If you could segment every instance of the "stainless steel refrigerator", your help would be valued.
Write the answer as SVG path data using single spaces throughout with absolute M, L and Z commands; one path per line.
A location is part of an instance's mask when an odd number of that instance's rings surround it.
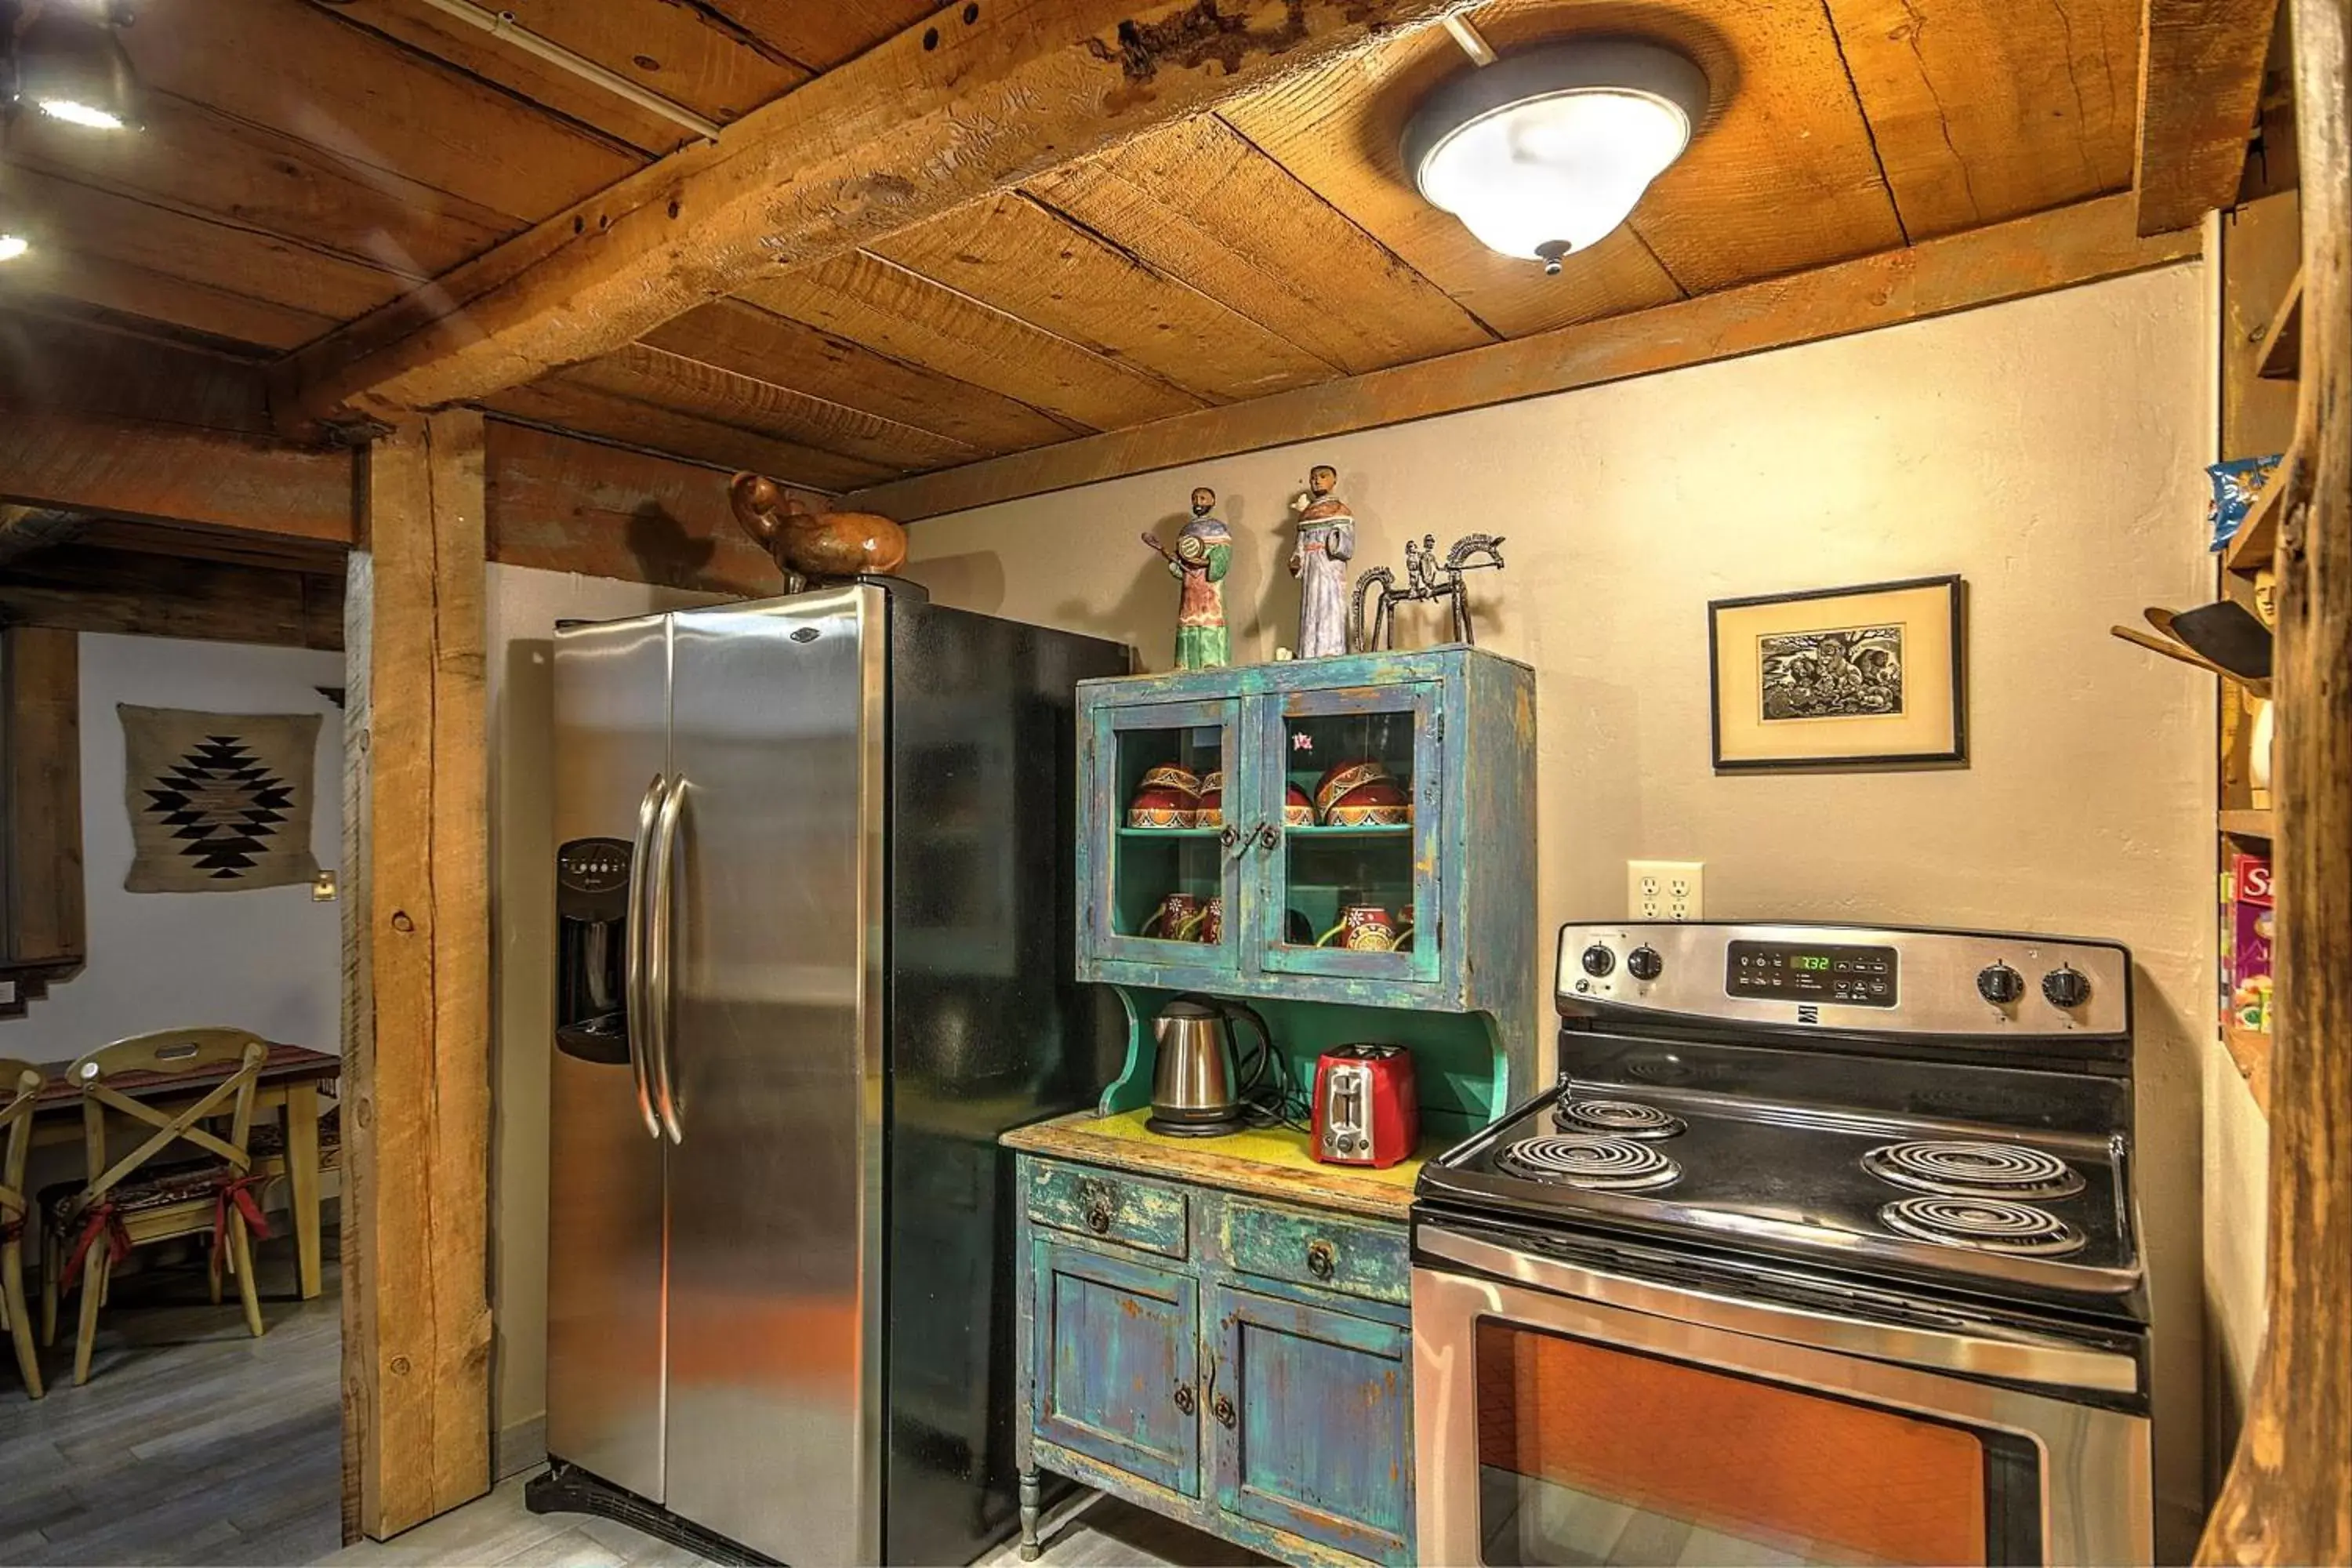
M 997 1133 L 1087 1100 L 1103 1074 L 1100 1020 L 1073 985 L 1075 682 L 1129 668 L 1123 647 L 927 604 L 916 589 L 860 586 L 559 629 L 554 655 L 559 997 L 552 1070 L 548 1444 L 555 1479 L 621 1498 L 793 1564 L 967 1562 L 1012 1523 L 1012 1177 Z

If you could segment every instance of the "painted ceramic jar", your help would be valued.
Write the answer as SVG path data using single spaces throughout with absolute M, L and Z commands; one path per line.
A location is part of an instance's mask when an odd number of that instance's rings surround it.
M 1161 764 L 1146 771 L 1128 810 L 1128 826 L 1138 829 L 1178 829 L 1197 826 L 1202 780 L 1191 772 L 1174 764 Z
M 1318 818 L 1324 826 L 1353 827 L 1402 825 L 1412 820 L 1410 796 L 1381 763 L 1365 760 L 1340 763 L 1328 772 L 1318 784 L 1313 799 Z
M 1402 920 L 1391 916 L 1386 909 L 1371 904 L 1352 904 L 1341 909 L 1339 923 L 1318 937 L 1317 947 L 1337 946 L 1350 951 L 1387 952 L 1395 950 L 1408 936 L 1412 929 L 1409 916 Z
M 1305 790 L 1296 784 L 1288 784 L 1286 789 L 1286 798 L 1282 818 L 1286 826 L 1299 827 L 1316 826 L 1317 817 L 1313 803 Z
M 1171 941 L 1196 941 L 1211 900 L 1185 892 L 1171 892 L 1164 897 L 1160 905 L 1145 921 L 1139 934 Z
M 1224 817 L 1222 808 L 1223 776 L 1221 771 L 1212 771 L 1202 775 L 1194 826 L 1201 827 L 1221 827 L 1224 826 Z

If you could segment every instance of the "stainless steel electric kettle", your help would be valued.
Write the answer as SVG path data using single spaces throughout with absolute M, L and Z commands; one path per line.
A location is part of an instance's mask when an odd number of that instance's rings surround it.
M 1244 1101 L 1266 1073 L 1273 1057 L 1270 1037 L 1264 1020 L 1251 1008 L 1196 995 L 1182 995 L 1169 1003 L 1153 1023 L 1158 1053 L 1153 1072 L 1152 1111 L 1145 1125 L 1150 1131 L 1181 1136 L 1216 1136 L 1241 1131 L 1247 1123 Z M 1257 1036 L 1258 1051 L 1245 1074 L 1231 1021 L 1236 1014 L 1247 1018 Z

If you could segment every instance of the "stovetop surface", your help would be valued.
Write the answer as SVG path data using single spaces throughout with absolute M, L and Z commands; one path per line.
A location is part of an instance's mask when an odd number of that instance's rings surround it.
M 2145 1294 L 2130 1214 L 2125 1139 L 2121 1133 L 1775 1098 L 1745 1082 L 1738 1094 L 1666 1086 L 1635 1078 L 1579 1079 L 1555 1089 L 1424 1170 L 1415 1205 L 1503 1212 L 1574 1230 L 1620 1231 L 1733 1252 L 1764 1251 L 1853 1275 L 1916 1281 L 1999 1300 L 2060 1304 L 2102 1316 L 2145 1321 Z M 2081 1178 L 2079 1192 L 2015 1198 L 2065 1226 L 2081 1244 L 2063 1256 L 1987 1252 L 1906 1236 L 1881 1218 L 1889 1205 L 1931 1195 L 1872 1173 L 1864 1159 L 1874 1149 L 1915 1139 L 2012 1144 L 2053 1156 Z M 1640 1140 L 1640 1147 L 1674 1162 L 1680 1173 L 1666 1184 L 1615 1191 L 1537 1180 L 1507 1168 L 1507 1151 L 1527 1139 L 1591 1135 L 1554 1124 L 1555 1104 L 1596 1099 L 1631 1102 L 1665 1112 L 1683 1125 L 1673 1136 Z M 1654 1163 L 1621 1150 L 1627 1169 Z

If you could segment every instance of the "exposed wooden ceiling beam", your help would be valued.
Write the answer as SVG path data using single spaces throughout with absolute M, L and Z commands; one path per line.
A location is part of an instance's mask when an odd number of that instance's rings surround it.
M 2134 200 L 2127 193 L 1783 278 L 1406 365 L 868 488 L 843 498 L 840 505 L 911 521 L 1128 475 L 1555 393 L 1909 321 L 2191 258 L 2200 247 L 2195 232 L 2142 238 L 2134 232 Z
M 72 545 L 46 551 L 15 563 L 0 577 L 0 622 L 62 629 L 332 649 L 342 647 L 342 577 Z
M 242 531 L 349 543 L 353 536 L 355 458 L 351 452 L 303 448 L 245 436 L 0 404 L 0 500 L 165 521 L 194 522 Z
M 77 513 L 12 504 L 0 504 L 0 567 L 26 555 L 71 540 L 81 531 L 82 520 Z
M 2138 233 L 2150 235 L 2194 226 L 2208 210 L 2230 206 L 2235 201 L 2258 110 L 2263 77 L 2277 9 L 2276 0 L 2146 0 L 2143 18 L 2136 175 Z
M 348 405 L 381 412 L 478 399 L 606 353 L 778 266 L 814 262 L 1315 64 L 1465 7 L 1469 0 L 997 0 L 940 13 L 742 119 L 721 138 L 672 154 L 301 351 L 286 363 L 283 405 L 296 417 L 319 417 Z

